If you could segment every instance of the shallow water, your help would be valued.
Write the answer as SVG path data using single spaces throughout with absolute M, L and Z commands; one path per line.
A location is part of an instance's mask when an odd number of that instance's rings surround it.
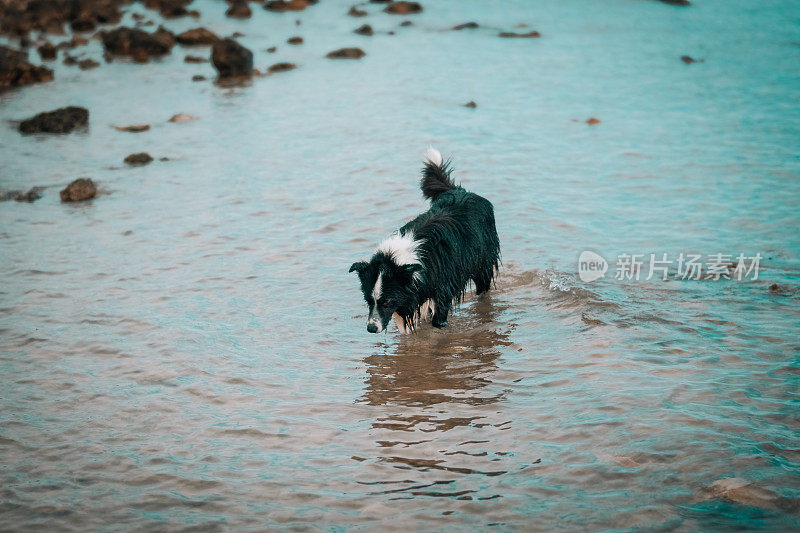
M 117 61 L 87 72 L 57 64 L 55 82 L 0 94 L 0 188 L 49 187 L 36 204 L 0 203 L 0 481 L 0 529 L 15 529 L 311 529 L 449 530 L 461 527 L 535 530 L 646 529 L 787 529 L 800 527 L 799 315 L 800 93 L 798 6 L 795 2 L 698 1 L 686 10 L 646 1 L 577 2 L 429 2 L 410 28 L 371 5 L 367 19 L 346 17 L 350 3 L 327 0 L 297 15 L 255 11 L 251 21 L 226 20 L 222 2 L 196 1 L 203 18 L 165 22 L 174 32 L 204 24 L 221 35 L 241 31 L 260 68 L 291 60 L 300 68 L 233 88 L 189 81 L 194 74 L 214 75 L 211 65 L 184 65 L 185 48 L 146 66 Z M 357 280 L 346 270 L 400 224 L 425 208 L 416 185 L 421 153 L 429 142 L 454 159 L 458 181 L 494 202 L 504 261 L 496 287 L 485 299 L 466 298 L 443 331 L 424 327 L 414 336 L 368 334 Z M 763 254 L 757 281 L 617 281 L 611 274 L 590 284 L 578 280 L 577 257 L 585 249 L 612 259 L 619 253 Z M 67 104 L 90 108 L 90 131 L 62 136 L 20 136 L 8 121 Z M 79 176 L 91 176 L 107 194 L 83 204 L 60 204 L 57 190 Z M 542 39 L 499 39 L 495 34 L 523 22 L 542 32 Z M 329 61 L 323 54 L 343 46 L 361 46 L 368 54 L 360 61 Z M 158 159 L 147 167 L 125 168 L 123 157 L 144 150 Z M 349 32 L 363 23 L 397 34 L 362 37 Z M 147 133 L 119 133 L 112 125 L 152 123 Z M 201 118 L 185 125 L 166 122 L 179 111 Z M 478 30 L 442 31 L 470 19 L 483 25 Z M 685 53 L 706 61 L 685 66 L 678 58 Z M 92 42 L 85 55 L 100 59 L 100 44 Z M 284 44 L 292 34 L 305 37 L 301 47 Z

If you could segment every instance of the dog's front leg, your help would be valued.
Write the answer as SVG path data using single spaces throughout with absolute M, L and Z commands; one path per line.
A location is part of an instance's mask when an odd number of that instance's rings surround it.
M 434 311 L 432 319 L 432 325 L 437 328 L 442 328 L 447 325 L 447 319 L 452 299 L 436 297 L 434 300 Z

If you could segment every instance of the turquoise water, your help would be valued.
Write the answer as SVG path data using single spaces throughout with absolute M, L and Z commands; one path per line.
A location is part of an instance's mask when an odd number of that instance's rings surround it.
M 0 94 L 0 188 L 49 187 L 35 204 L 0 203 L 0 476 L 2 529 L 343 529 L 654 530 L 792 529 L 800 527 L 800 343 L 800 211 L 800 68 L 800 8 L 796 2 L 699 1 L 685 9 L 648 1 L 428 2 L 409 28 L 371 4 L 368 18 L 348 18 L 349 3 L 327 0 L 299 14 L 255 13 L 247 22 L 225 19 L 223 2 L 196 1 L 203 17 L 162 22 L 173 32 L 204 25 L 224 36 L 238 30 L 261 70 L 278 61 L 294 61 L 300 68 L 232 88 L 190 80 L 197 73 L 213 78 L 212 66 L 183 64 L 183 56 L 208 51 L 175 47 L 170 56 L 144 66 L 117 61 L 86 72 L 56 63 L 54 82 Z M 504 261 L 496 288 L 486 299 L 467 298 L 442 331 L 424 328 L 414 337 L 368 334 L 357 279 L 346 270 L 400 224 L 426 208 L 415 182 L 428 143 L 454 159 L 458 181 L 494 202 Z M 659 279 L 614 280 L 614 260 L 620 254 L 763 254 L 756 281 Z M 20 136 L 9 121 L 68 104 L 90 109 L 90 130 L 63 136 Z M 104 193 L 86 204 L 60 204 L 57 190 L 81 175 L 93 178 Z M 612 262 L 607 277 L 587 284 L 578 278 L 578 255 L 591 249 Z M 323 55 L 343 46 L 360 46 L 368 55 L 359 61 L 330 61 Z M 540 39 L 498 39 L 521 22 L 543 33 Z M 125 168 L 123 157 L 144 150 L 157 159 L 147 167 Z M 152 124 L 146 133 L 120 133 L 112 125 Z M 166 122 L 179 111 L 200 117 L 184 125 Z M 99 42 L 73 52 L 100 60 Z M 365 22 L 378 32 L 371 38 L 349 33 Z M 455 32 L 446 29 L 473 19 L 482 28 Z M 294 34 L 305 38 L 301 47 L 284 44 Z M 686 66 L 682 54 L 706 60 Z

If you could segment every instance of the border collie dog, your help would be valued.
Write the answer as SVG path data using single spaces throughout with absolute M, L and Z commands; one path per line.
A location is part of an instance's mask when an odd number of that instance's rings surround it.
M 413 332 L 419 321 L 432 315 L 432 326 L 439 328 L 445 327 L 452 303 L 461 301 L 469 282 L 473 281 L 478 295 L 488 291 L 497 272 L 500 259 L 499 241 L 496 230 L 492 203 L 482 197 L 466 190 L 451 180 L 450 161 L 443 162 L 441 154 L 433 148 L 428 148 L 422 173 L 421 186 L 423 196 L 431 201 L 430 209 L 405 225 L 381 243 L 369 262 L 365 261 L 356 262 L 349 269 L 358 273 L 364 297 L 369 308 L 367 331 L 377 333 L 385 330 L 390 319 L 394 317 L 399 329 L 406 333 Z

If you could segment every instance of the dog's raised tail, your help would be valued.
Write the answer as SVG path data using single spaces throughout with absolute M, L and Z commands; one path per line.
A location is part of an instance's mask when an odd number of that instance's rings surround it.
M 452 181 L 450 175 L 450 161 L 444 162 L 441 153 L 431 146 L 425 151 L 425 160 L 421 182 L 421 189 L 424 197 L 434 201 L 443 193 L 457 187 Z

